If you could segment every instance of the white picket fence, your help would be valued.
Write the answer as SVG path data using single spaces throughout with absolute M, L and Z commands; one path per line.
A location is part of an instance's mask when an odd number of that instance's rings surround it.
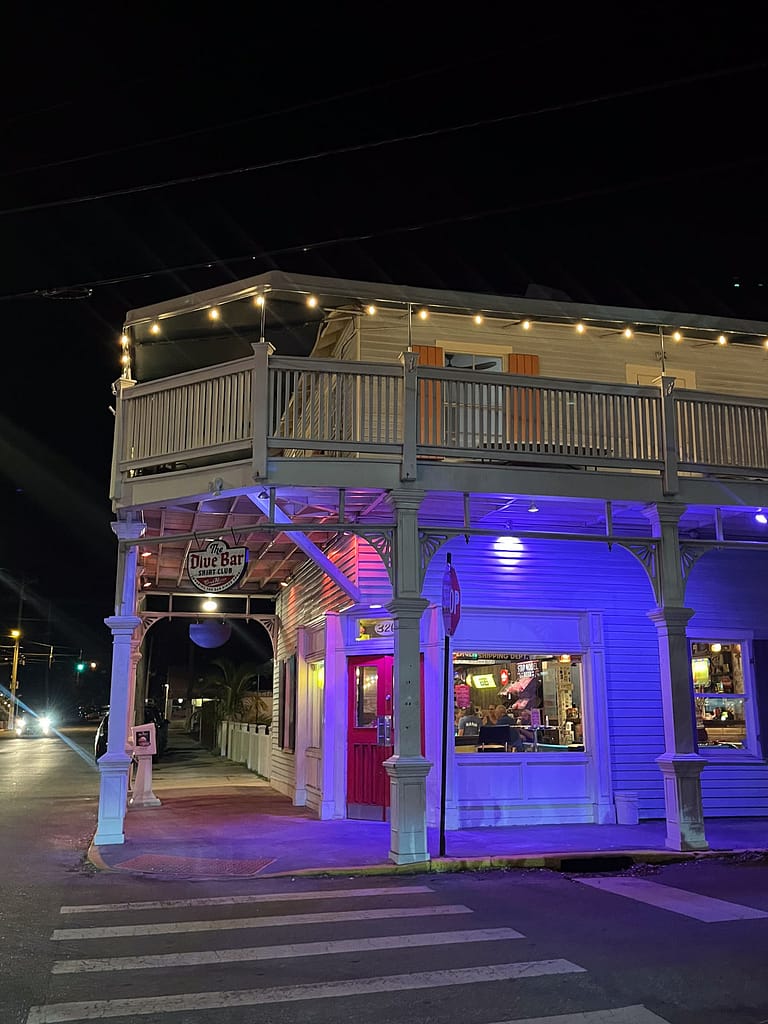
M 218 744 L 220 755 L 238 764 L 245 764 L 248 770 L 268 780 L 271 773 L 271 752 L 272 738 L 267 731 L 267 726 L 231 721 L 222 721 L 218 727 Z

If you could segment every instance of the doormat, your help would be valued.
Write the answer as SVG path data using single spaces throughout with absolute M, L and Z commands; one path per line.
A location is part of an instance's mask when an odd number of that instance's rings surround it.
M 123 861 L 115 866 L 122 870 L 130 870 L 159 875 L 183 877 L 198 876 L 245 876 L 255 874 L 273 862 L 274 858 L 266 858 L 247 860 L 178 857 L 146 854 Z

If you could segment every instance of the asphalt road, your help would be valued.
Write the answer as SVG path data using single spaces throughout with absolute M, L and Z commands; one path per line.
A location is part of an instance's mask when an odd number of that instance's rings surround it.
M 2 897 L 2 1024 L 51 1024 L 58 1021 L 112 1020 L 120 1024 L 333 1024 L 348 1019 L 364 1024 L 493 1024 L 510 1021 L 563 1024 L 762 1024 L 768 1020 L 768 864 L 763 860 L 691 862 L 612 875 L 563 875 L 546 871 L 313 879 L 222 880 L 190 883 L 95 873 L 83 858 L 95 822 L 97 782 L 96 772 L 61 740 L 0 741 Z M 67 732 L 88 748 L 93 729 Z

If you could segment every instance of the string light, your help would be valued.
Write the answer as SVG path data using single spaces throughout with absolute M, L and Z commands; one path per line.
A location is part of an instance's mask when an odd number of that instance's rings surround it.
M 120 359 L 123 368 L 123 376 L 130 379 L 131 356 L 129 351 L 130 337 L 128 333 L 122 333 L 119 340 L 123 348 Z M 611 329 L 628 341 L 633 339 L 638 329 L 627 324 L 622 327 L 619 323 L 614 322 Z M 263 317 L 266 298 L 263 293 L 251 296 L 247 301 L 262 311 L 262 335 L 263 333 Z M 665 333 L 670 332 L 667 336 L 677 343 L 684 341 L 684 336 L 680 329 L 673 330 L 660 324 L 657 329 Z M 715 337 L 711 328 L 709 333 L 711 341 L 721 346 L 727 346 L 731 340 L 728 335 L 721 333 Z M 207 309 L 207 316 L 210 321 L 217 322 L 222 319 L 222 312 L 219 306 L 213 306 Z M 512 321 L 509 326 L 519 325 L 522 330 L 529 331 L 533 328 L 535 322 L 528 318 Z M 303 293 L 307 307 L 314 309 L 320 307 L 320 300 L 316 295 Z M 365 304 L 361 303 L 359 307 L 369 316 L 375 316 L 379 311 L 374 303 Z M 578 335 L 584 335 L 588 330 L 588 325 L 581 320 L 571 324 Z M 486 316 L 479 312 L 469 315 L 477 327 L 486 324 Z M 415 315 L 423 322 L 430 318 L 431 312 L 428 307 L 420 307 Z M 162 333 L 161 323 L 154 321 L 149 324 L 148 331 L 151 335 L 156 336 Z M 768 337 L 759 338 L 752 336 L 751 340 L 753 344 L 758 344 L 768 352 Z M 651 333 L 651 324 L 640 324 L 640 334 Z M 553 326 L 566 327 L 564 321 L 555 319 L 551 322 Z M 694 340 L 702 341 L 706 337 L 695 332 Z M 459 310 L 445 309 L 449 315 L 455 315 Z M 608 333 L 600 336 L 608 337 L 611 332 L 610 328 Z M 163 319 L 168 315 L 172 317 L 176 314 L 164 314 Z

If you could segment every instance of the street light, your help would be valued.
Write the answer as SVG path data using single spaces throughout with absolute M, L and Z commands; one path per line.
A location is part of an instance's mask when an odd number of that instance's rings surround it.
M 14 639 L 14 643 L 10 683 L 11 695 L 11 705 L 8 725 L 10 732 L 15 730 L 17 680 L 21 632 L 19 629 L 11 629 L 10 636 Z

